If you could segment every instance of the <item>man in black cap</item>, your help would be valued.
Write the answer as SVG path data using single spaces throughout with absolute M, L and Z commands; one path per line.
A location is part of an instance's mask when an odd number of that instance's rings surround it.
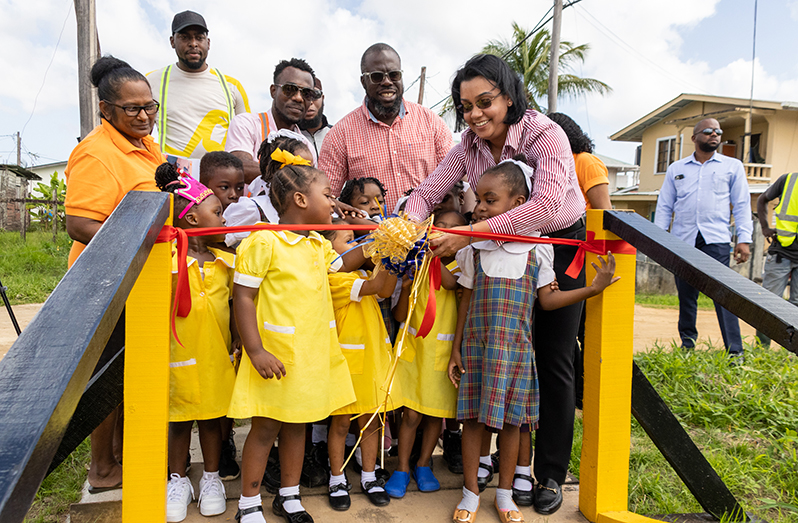
M 230 121 L 237 114 L 249 112 L 247 95 L 239 82 L 234 78 L 224 75 L 217 69 L 209 67 L 206 61 L 210 47 L 207 24 L 201 15 L 192 11 L 185 11 L 174 15 L 170 43 L 178 58 L 177 63 L 152 72 L 147 75 L 154 97 L 161 105 L 157 121 L 162 153 L 189 158 L 200 159 L 206 152 L 223 150 Z

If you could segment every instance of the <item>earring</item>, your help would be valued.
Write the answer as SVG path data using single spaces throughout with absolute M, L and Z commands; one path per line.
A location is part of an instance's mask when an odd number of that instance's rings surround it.
M 508 107 L 511 106 L 512 106 L 512 100 L 508 101 Z

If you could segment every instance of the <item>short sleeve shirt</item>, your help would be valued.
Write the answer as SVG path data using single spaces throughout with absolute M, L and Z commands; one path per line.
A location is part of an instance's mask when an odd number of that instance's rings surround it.
M 575 168 L 580 188 L 584 197 L 587 210 L 592 208 L 586 194 L 590 189 L 596 186 L 609 183 L 608 175 L 608 171 L 602 160 L 590 153 L 582 152 L 584 153 L 574 154 Z

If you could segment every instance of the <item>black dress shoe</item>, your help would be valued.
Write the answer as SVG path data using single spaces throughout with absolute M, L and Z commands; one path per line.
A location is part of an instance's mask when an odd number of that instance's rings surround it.
M 375 481 L 368 482 L 362 485 L 362 489 L 372 504 L 379 507 L 387 505 L 390 503 L 390 496 L 384 490 L 380 491 L 370 492 L 371 489 L 377 487 L 384 488 L 385 482 L 379 479 Z
M 454 431 L 444 430 L 443 437 L 443 458 L 447 463 L 449 471 L 455 474 L 462 474 L 463 472 L 461 441 L 461 431 Z
M 512 489 L 512 497 L 516 504 L 520 506 L 531 506 L 533 503 L 534 481 L 532 477 L 524 474 L 514 474 L 514 480 L 517 478 L 529 481 L 532 485 L 532 490 L 528 490 L 530 491 L 516 489 L 514 486 Z
M 385 469 L 383 468 L 378 468 L 375 470 L 375 474 L 378 480 L 381 480 L 383 483 L 387 482 L 391 475 L 392 474 Z
M 348 481 L 345 483 L 335 485 L 329 488 L 328 498 L 331 508 L 337 511 L 345 511 L 349 509 L 351 505 L 351 499 L 349 494 L 348 494 L 352 487 L 352 486 Z M 333 496 L 329 494 L 345 490 L 346 495 L 337 496 Z
M 533 503 L 535 509 L 539 514 L 548 515 L 555 513 L 559 509 L 562 504 L 563 499 L 561 486 L 551 479 L 545 479 L 537 484 L 534 490 Z
M 251 513 L 258 512 L 263 512 L 263 506 L 254 506 L 256 507 L 251 507 L 243 510 L 239 509 L 234 517 L 235 521 L 240 521 L 242 517 Z
M 480 462 L 479 464 L 479 468 L 485 469 L 489 472 L 487 477 L 478 477 L 477 481 L 479 490 L 480 493 L 484 491 L 489 483 L 492 481 L 494 474 L 494 470 L 492 465 L 487 465 Z
M 288 500 L 300 500 L 300 495 L 281 496 L 278 494 L 275 498 L 272 505 L 273 512 L 275 515 L 284 517 L 287 523 L 313 523 L 314 521 L 307 511 L 303 511 L 290 513 L 286 511 L 283 506 L 283 503 Z
M 318 463 L 312 453 L 312 446 L 306 452 L 304 456 L 300 480 L 300 484 L 305 487 L 312 488 L 322 486 L 328 484 L 329 480 L 328 472 L 325 467 Z

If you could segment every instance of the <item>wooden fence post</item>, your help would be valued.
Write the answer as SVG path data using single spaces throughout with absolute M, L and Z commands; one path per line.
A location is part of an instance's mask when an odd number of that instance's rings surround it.
M 126 305 L 126 333 L 124 385 L 124 449 L 122 522 L 127 523 L 146 521 L 166 521 L 167 452 L 169 393 L 171 283 L 171 241 L 155 244 L 128 298 Z M 170 194 L 170 215 L 165 224 L 172 225 L 172 202 Z
M 53 193 L 53 243 L 55 244 L 57 241 L 57 220 L 58 214 L 57 216 L 58 210 L 58 192 L 57 187 Z

